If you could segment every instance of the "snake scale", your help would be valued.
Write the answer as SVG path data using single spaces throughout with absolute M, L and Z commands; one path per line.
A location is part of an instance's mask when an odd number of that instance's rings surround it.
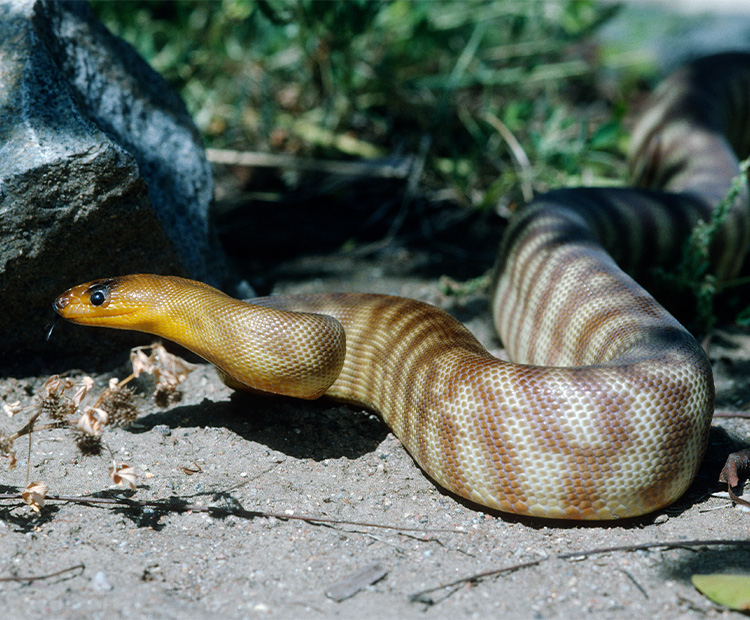
M 726 54 L 691 62 L 668 78 L 655 92 L 631 135 L 632 188 L 574 188 L 541 195 L 515 214 L 502 243 L 492 299 L 494 321 L 513 363 L 494 358 L 461 323 L 435 307 L 410 299 L 369 294 L 334 294 L 270 297 L 243 303 L 200 283 L 167 276 L 138 275 L 109 278 L 73 287 L 55 301 L 56 312 L 76 323 L 145 331 L 176 341 L 213 363 L 230 387 L 310 398 L 324 395 L 378 411 L 421 468 L 441 486 L 478 504 L 508 512 L 542 517 L 580 519 L 614 519 L 650 513 L 676 500 L 690 486 L 704 453 L 713 410 L 714 390 L 711 366 L 699 343 L 624 271 L 638 275 L 651 265 L 674 262 L 692 225 L 708 217 L 739 171 L 738 159 L 750 151 L 750 54 Z M 713 261 L 719 278 L 736 275 L 750 238 L 750 211 L 743 193 L 733 206 L 713 248 Z

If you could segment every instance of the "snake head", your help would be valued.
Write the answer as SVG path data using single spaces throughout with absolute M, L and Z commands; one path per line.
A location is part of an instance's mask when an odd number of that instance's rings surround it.
M 100 279 L 72 287 L 57 297 L 53 304 L 53 309 L 62 317 L 72 322 L 84 325 L 102 326 L 136 330 L 139 312 L 146 304 L 137 287 L 133 287 L 129 282 L 133 276 Z

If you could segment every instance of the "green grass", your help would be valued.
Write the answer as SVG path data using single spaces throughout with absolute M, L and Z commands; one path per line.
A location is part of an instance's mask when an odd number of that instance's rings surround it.
M 722 282 L 717 279 L 713 271 L 710 256 L 712 246 L 739 195 L 748 189 L 748 172 L 750 168 L 750 156 L 740 163 L 740 171 L 733 181 L 723 200 L 717 205 L 708 221 L 701 221 L 695 226 L 685 244 L 681 261 L 673 273 L 660 273 L 667 281 L 679 290 L 686 290 L 694 297 L 696 305 L 694 330 L 702 334 L 711 334 L 717 319 L 717 314 L 715 308 L 717 295 L 724 291 L 731 290 L 738 291 L 741 286 L 746 286 L 748 282 L 747 277 Z M 750 307 L 746 307 L 737 315 L 736 322 L 745 326 L 750 325 Z
M 463 203 L 480 208 L 523 201 L 531 191 L 583 183 L 612 183 L 621 176 L 623 98 L 603 106 L 593 83 L 598 69 L 598 50 L 586 41 L 617 9 L 590 0 L 370 1 L 323 2 L 308 0 L 226 0 L 222 2 L 95 2 L 91 5 L 110 29 L 130 42 L 182 94 L 208 146 L 329 158 L 382 158 L 398 154 L 416 154 L 427 144 L 422 189 L 439 191 Z

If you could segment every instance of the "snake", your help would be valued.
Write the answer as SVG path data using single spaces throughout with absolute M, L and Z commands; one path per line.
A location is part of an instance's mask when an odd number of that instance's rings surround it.
M 750 149 L 750 54 L 732 53 L 695 60 L 678 69 L 655 90 L 632 131 L 629 156 L 630 186 L 564 188 L 541 194 L 516 211 L 501 241 L 491 295 L 493 321 L 511 362 L 493 356 L 461 322 L 433 305 L 402 297 L 364 293 L 284 295 L 241 301 L 205 284 L 173 276 L 141 274 L 103 278 L 72 287 L 53 301 L 56 313 L 76 324 L 142 331 L 179 343 L 214 365 L 227 385 L 238 390 L 311 399 L 325 396 L 378 412 L 419 466 L 437 484 L 479 506 L 515 514 L 557 519 L 604 520 L 640 516 L 662 509 L 680 498 L 691 484 L 705 453 L 714 404 L 714 385 L 710 362 L 699 342 L 634 279 L 657 265 L 674 264 L 693 225 L 709 218 L 740 171 L 739 161 Z M 750 237 L 750 213 L 746 191 L 739 191 L 710 249 L 716 278 L 730 279 L 737 273 Z

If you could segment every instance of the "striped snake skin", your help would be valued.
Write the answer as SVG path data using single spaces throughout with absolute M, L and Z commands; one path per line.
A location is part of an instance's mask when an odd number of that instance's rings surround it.
M 214 363 L 231 387 L 312 398 L 321 394 L 378 411 L 422 469 L 445 489 L 484 506 L 518 514 L 567 519 L 614 519 L 650 513 L 676 500 L 690 486 L 703 456 L 713 409 L 714 389 L 710 364 L 698 342 L 623 270 L 642 275 L 650 265 L 674 263 L 690 227 L 709 215 L 739 171 L 737 155 L 744 156 L 750 144 L 750 55 L 734 54 L 699 60 L 674 73 L 656 92 L 633 133 L 631 163 L 635 188 L 584 188 L 554 191 L 534 200 L 516 215 L 503 240 L 492 299 L 494 321 L 513 363 L 495 359 L 460 322 L 430 305 L 409 299 L 367 294 L 285 296 L 240 302 L 202 284 L 176 278 L 142 275 L 109 278 L 74 287 L 56 299 L 55 310 L 76 323 L 146 331 L 174 340 Z M 714 247 L 714 263 L 720 278 L 736 275 L 750 237 L 750 216 L 745 193 L 735 203 Z M 285 310 L 312 314 L 288 315 Z

